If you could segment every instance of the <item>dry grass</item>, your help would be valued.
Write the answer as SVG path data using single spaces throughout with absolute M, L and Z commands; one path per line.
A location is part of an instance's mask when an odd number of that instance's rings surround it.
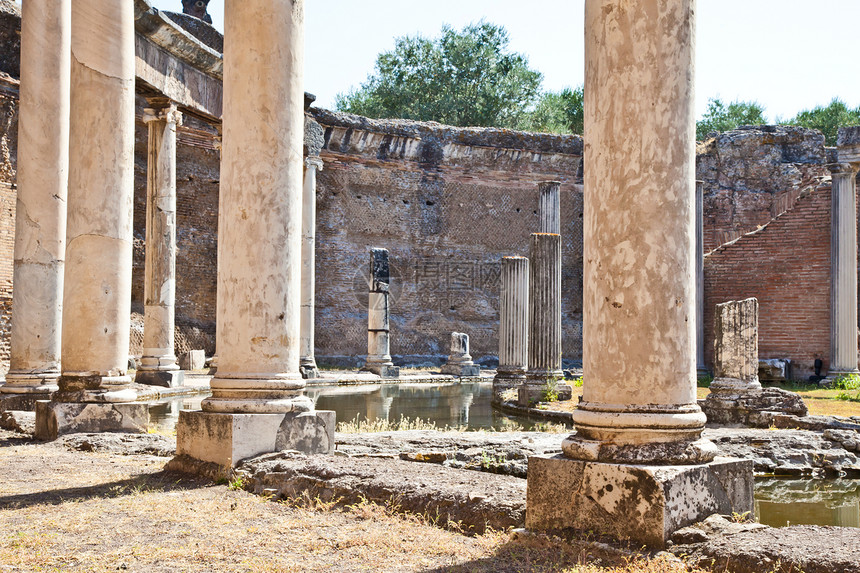
M 541 571 L 660 573 L 685 571 L 681 565 L 662 559 L 607 557 L 591 543 L 532 537 L 512 542 L 508 533 L 492 532 L 474 538 L 436 527 L 419 517 L 404 516 L 388 508 L 367 502 L 345 507 L 308 500 L 276 503 L 224 485 L 215 485 L 161 471 L 165 458 L 70 452 L 55 444 L 36 444 L 13 439 L 2 433 L 0 447 L 0 569 L 14 571 L 288 571 L 405 571 L 512 572 Z

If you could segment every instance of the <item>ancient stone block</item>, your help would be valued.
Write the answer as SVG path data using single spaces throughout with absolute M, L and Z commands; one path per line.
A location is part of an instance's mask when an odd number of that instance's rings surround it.
M 183 370 L 197 370 L 205 367 L 205 350 L 192 350 L 187 352 L 183 353 L 178 356 L 178 361 L 179 367 Z
M 469 335 L 464 333 L 452 332 L 451 337 L 450 353 L 447 363 L 441 367 L 441 373 L 462 377 L 474 377 L 480 375 L 480 366 L 473 363 L 469 350 Z
M 724 379 L 743 383 L 743 387 L 755 387 L 758 383 L 758 302 L 756 298 L 749 298 L 741 301 L 732 301 L 716 305 L 714 329 L 715 333 L 714 354 L 714 367 L 715 383 Z
M 791 378 L 791 361 L 787 359 L 759 359 L 758 368 L 758 375 L 760 382 L 764 381 L 769 382 L 783 382 Z
M 95 403 L 39 401 L 36 404 L 36 426 L 35 437 L 40 440 L 51 441 L 63 434 L 93 432 L 125 432 L 140 433 L 145 432 L 149 421 L 148 405 L 140 402 L 110 403 Z
M 589 462 L 548 455 L 529 457 L 526 521 L 526 528 L 536 530 L 574 528 L 634 541 L 656 548 L 664 547 L 673 532 L 715 513 L 727 514 L 753 511 L 753 486 L 752 461 L 729 458 L 718 458 L 708 464 L 679 466 L 629 465 Z
M 184 373 L 180 370 L 137 370 L 135 377 L 135 383 L 140 384 L 165 387 L 169 388 L 182 386 L 184 382 Z

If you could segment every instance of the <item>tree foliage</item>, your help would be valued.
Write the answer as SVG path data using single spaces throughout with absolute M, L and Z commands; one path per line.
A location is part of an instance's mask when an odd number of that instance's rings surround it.
M 827 107 L 820 106 L 799 112 L 788 124 L 820 130 L 824 135 L 826 140 L 826 145 L 835 146 L 837 142 L 838 129 L 845 126 L 860 125 L 860 107 L 851 109 L 838 98 L 834 98 Z
M 534 110 L 531 114 L 526 128 L 532 131 L 540 132 L 565 134 L 569 133 L 582 134 L 584 130 L 583 86 L 574 89 L 566 88 L 559 92 L 546 92 L 542 94 Z
M 375 118 L 401 118 L 425 121 L 436 121 L 456 126 L 487 126 L 519 128 L 528 122 L 530 109 L 539 93 L 543 74 L 529 68 L 526 56 L 508 51 L 509 35 L 503 27 L 484 22 L 464 27 L 460 32 L 445 25 L 439 38 L 431 40 L 420 36 L 397 38 L 394 50 L 382 53 L 377 57 L 375 73 L 358 89 L 336 96 L 336 109 Z
M 709 133 L 728 131 L 742 125 L 761 125 L 767 123 L 764 114 L 764 108 L 756 102 L 748 102 L 736 101 L 726 105 L 718 98 L 710 98 L 707 111 L 697 123 L 696 130 L 696 138 L 700 141 L 706 139 Z

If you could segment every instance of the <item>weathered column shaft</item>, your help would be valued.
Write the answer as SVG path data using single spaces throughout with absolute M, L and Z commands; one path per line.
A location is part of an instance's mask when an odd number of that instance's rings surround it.
M 838 164 L 829 166 L 832 174 L 831 209 L 831 346 L 829 370 L 831 374 L 858 372 L 857 347 L 857 241 L 856 186 L 857 165 L 853 164 Z
M 560 182 L 556 181 L 545 181 L 539 183 L 539 203 L 540 233 L 548 233 L 561 234 L 560 188 Z
M 315 378 L 318 374 L 314 353 L 315 287 L 315 238 L 316 216 L 316 173 L 323 168 L 323 162 L 317 157 L 310 157 L 305 160 L 302 207 L 302 275 L 301 328 L 300 368 L 304 378 Z
M 714 373 L 715 379 L 711 389 L 753 390 L 761 389 L 758 377 L 758 301 L 754 297 L 739 301 L 732 301 L 715 305 L 715 316 Z
M 163 109 L 147 109 L 144 120 L 149 126 L 146 229 L 145 284 L 144 288 L 145 312 L 143 354 L 136 382 L 155 383 L 147 378 L 149 371 L 169 371 L 178 370 L 174 348 L 175 302 L 176 212 L 176 130 L 181 121 L 181 115 L 172 104 Z
M 399 368 L 394 366 L 390 354 L 390 299 L 390 275 L 389 258 L 387 249 L 373 248 L 370 254 L 370 263 L 368 281 L 369 292 L 368 301 L 368 351 L 367 360 L 362 370 L 370 371 L 384 377 L 395 377 L 399 375 Z
M 217 334 L 218 370 L 211 382 L 213 395 L 202 403 L 203 411 L 233 413 L 279 413 L 311 409 L 311 402 L 301 394 L 305 384 L 299 374 L 302 203 L 303 111 L 304 1 L 274 2 L 267 0 L 228 1 L 225 6 L 224 97 L 219 230 Z
M 515 256 L 502 258 L 500 281 L 501 286 L 500 299 L 499 354 L 499 364 L 496 379 L 524 379 L 528 359 L 529 307 L 529 258 Z
M 561 362 L 562 345 L 561 332 L 561 235 L 550 233 L 534 233 L 530 238 L 529 324 L 528 347 L 528 366 L 527 377 L 531 383 L 542 383 L 548 380 L 556 380 L 562 377 Z
M 586 50 L 585 107 L 584 257 L 583 360 L 585 383 L 582 403 L 574 415 L 578 434 L 564 443 L 567 455 L 583 459 L 685 462 L 711 459 L 715 450 L 708 442 L 698 442 L 704 449 L 686 447 L 699 438 L 706 419 L 696 402 L 695 213 L 694 21 L 694 0 L 638 1 L 590 0 L 586 2 Z M 677 443 L 676 449 L 649 446 L 660 442 Z
M 695 254 L 696 272 L 696 363 L 697 375 L 703 375 L 707 373 L 707 369 L 705 361 L 704 324 L 704 256 L 703 217 L 703 204 L 704 182 L 697 179 L 695 189 L 696 213 L 695 217 L 696 233 L 696 250 Z
M 475 365 L 469 352 L 469 335 L 464 333 L 451 332 L 450 351 L 447 362 L 441 368 L 441 373 L 457 376 L 480 376 L 480 367 Z
M 72 4 L 70 158 L 66 260 L 64 277 L 61 398 L 70 401 L 126 401 L 135 399 L 127 372 L 129 343 L 133 226 L 135 63 L 134 34 L 134 12 L 132 3 L 97 0 L 75 0 Z
M 17 176 L 17 201 L 13 277 L 13 294 L 10 359 L 10 369 L 0 393 L 45 393 L 56 391 L 60 373 L 62 302 L 69 158 L 71 6 L 71 0 L 59 0 L 49 5 L 28 1 L 23 4 L 21 28 L 21 76 Z

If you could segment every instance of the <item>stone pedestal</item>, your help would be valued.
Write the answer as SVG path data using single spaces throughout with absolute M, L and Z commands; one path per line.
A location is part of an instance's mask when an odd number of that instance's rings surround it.
M 844 374 L 858 374 L 857 300 L 857 234 L 856 177 L 860 163 L 839 163 L 828 166 L 832 174 L 831 209 L 831 289 L 830 358 L 827 378 L 831 379 Z
M 47 441 L 55 440 L 58 436 L 73 433 L 122 432 L 141 433 L 146 431 L 149 421 L 148 405 L 140 402 L 122 403 L 67 403 L 50 401 L 37 401 L 36 406 L 36 426 L 35 435 L 36 439 Z
M 176 210 L 176 130 L 183 120 L 175 105 L 165 99 L 151 99 L 143 117 L 149 128 L 148 146 L 145 261 L 145 273 L 144 296 L 145 300 L 143 350 L 139 368 L 136 373 L 135 382 L 143 384 L 172 387 L 182 385 L 184 377 L 177 364 L 174 347 L 175 304 Z
M 451 332 L 450 354 L 446 363 L 441 368 L 441 373 L 461 377 L 476 377 L 480 375 L 480 366 L 473 363 L 469 350 L 469 339 L 468 334 L 463 333 Z
M 399 367 L 394 366 L 390 354 L 390 308 L 389 304 L 390 286 L 389 258 L 387 249 L 375 248 L 371 250 L 368 282 L 369 286 L 368 311 L 368 353 L 367 360 L 361 370 L 373 372 L 383 378 L 399 378 Z
M 560 182 L 556 181 L 545 181 L 539 183 L 539 206 L 538 213 L 540 221 L 539 233 L 544 233 L 561 234 L 560 188 Z
M 530 456 L 528 468 L 526 527 L 533 530 L 545 530 L 573 528 L 611 536 L 656 548 L 664 548 L 672 532 L 703 519 L 714 513 L 727 514 L 751 511 L 754 506 L 753 461 L 719 458 L 706 464 L 676 466 L 654 465 L 625 465 L 580 461 L 558 456 Z
M 305 167 L 303 183 L 302 216 L 302 283 L 300 371 L 303 378 L 308 379 L 317 378 L 319 374 L 314 355 L 315 285 L 315 238 L 316 216 L 316 172 L 323 169 L 323 161 L 318 157 L 307 157 L 305 161 Z
M 695 200 L 696 208 L 695 221 L 696 229 L 695 233 L 696 249 L 695 255 L 696 273 L 696 364 L 697 377 L 707 376 L 709 372 L 705 362 L 704 325 L 704 248 L 703 225 L 703 204 L 704 182 L 697 179 L 695 189 Z
M 134 8 L 131 3 L 121 2 L 107 10 L 102 0 L 75 0 L 72 4 L 70 158 L 62 330 L 62 374 L 54 401 L 112 403 L 135 401 L 136 395 L 127 372 L 129 343 L 133 228 L 135 67 L 134 30 Z M 107 428 L 114 426 L 107 408 L 105 422 Z
M 536 387 L 541 387 L 547 384 L 554 384 L 564 376 L 561 367 L 562 342 L 561 337 L 561 238 L 559 234 L 543 233 L 534 233 L 530 238 L 529 324 L 528 347 L 528 369 L 526 375 L 526 385 Z
M 21 68 L 17 176 L 17 205 L 13 273 L 14 284 L 10 344 L 10 369 L 0 389 L 0 394 L 24 394 L 45 398 L 58 389 L 57 383 L 60 373 L 62 302 L 69 152 L 71 0 L 59 0 L 49 6 L 28 1 L 22 8 L 21 35 Z
M 215 463 L 225 467 L 234 467 L 242 460 L 264 453 L 288 449 L 315 454 L 330 454 L 334 449 L 335 411 L 318 411 L 298 413 L 260 414 L 235 414 L 194 411 L 180 411 L 177 429 L 177 455 L 187 455 L 198 460 Z
M 493 395 L 495 400 L 504 391 L 517 386 L 525 380 L 525 374 L 528 361 L 529 261 L 526 257 L 513 256 L 502 258 L 500 286 L 499 365 L 493 381 Z

